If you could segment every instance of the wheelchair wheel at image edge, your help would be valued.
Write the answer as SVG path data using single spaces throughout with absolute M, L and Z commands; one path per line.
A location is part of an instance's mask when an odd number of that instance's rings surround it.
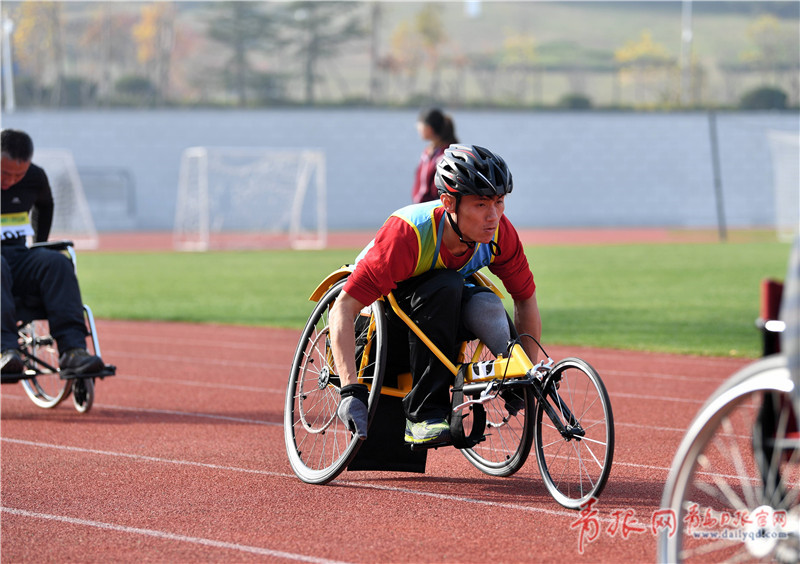
M 717 390 L 698 412 L 677 451 L 665 485 L 660 507 L 674 516 L 675 529 L 661 529 L 658 541 L 658 562 L 684 562 L 770 560 L 781 562 L 800 562 L 800 447 L 784 450 L 774 449 L 771 457 L 763 456 L 756 444 L 757 420 L 760 409 L 769 393 L 788 397 L 793 387 L 784 357 L 774 356 L 755 362 L 736 373 Z M 707 511 L 720 522 L 723 514 L 734 518 L 743 512 L 751 523 L 731 529 L 721 526 L 707 534 L 694 534 L 704 528 L 687 515 L 693 507 L 704 517 Z M 776 414 L 775 442 L 786 441 L 787 409 Z M 775 522 L 756 523 L 755 515 L 782 512 L 781 529 L 775 528 Z

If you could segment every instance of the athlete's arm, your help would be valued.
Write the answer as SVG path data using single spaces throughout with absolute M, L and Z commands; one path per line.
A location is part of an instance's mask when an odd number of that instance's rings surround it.
M 357 376 L 355 362 L 355 334 L 353 329 L 355 318 L 365 306 L 343 290 L 334 303 L 329 316 L 329 328 L 333 355 L 336 369 L 340 378 L 342 387 L 357 383 Z
M 519 335 L 526 334 L 533 336 L 537 341 L 541 341 L 541 335 L 542 327 L 536 294 L 535 291 L 530 298 L 514 301 L 514 323 Z M 523 348 L 533 363 L 536 364 L 539 353 L 539 349 L 537 344 L 529 338 L 522 338 L 522 344 Z
M 43 169 L 37 169 L 39 173 L 36 178 L 37 188 L 37 197 L 33 205 L 31 212 L 31 224 L 35 234 L 34 238 L 34 242 L 47 242 L 52 224 L 54 213 L 54 201 L 48 179 Z

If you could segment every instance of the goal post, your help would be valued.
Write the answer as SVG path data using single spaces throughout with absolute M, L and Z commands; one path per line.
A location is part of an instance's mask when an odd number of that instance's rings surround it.
M 775 215 L 775 228 L 779 240 L 789 242 L 800 232 L 800 191 L 797 186 L 800 178 L 800 164 L 797 159 L 800 154 L 800 139 L 796 133 L 786 131 L 770 130 L 768 135 L 772 158 L 772 163 Z
M 296 249 L 325 248 L 327 236 L 325 155 L 322 150 L 248 147 L 204 147 L 186 148 L 181 158 L 173 238 L 175 250 L 192 251 L 232 248 L 255 248 L 288 246 Z
M 99 244 L 98 234 L 72 152 L 67 149 L 36 149 L 32 160 L 45 171 L 52 191 L 54 202 L 54 213 L 49 240 L 63 239 L 73 241 L 77 249 L 96 249 Z

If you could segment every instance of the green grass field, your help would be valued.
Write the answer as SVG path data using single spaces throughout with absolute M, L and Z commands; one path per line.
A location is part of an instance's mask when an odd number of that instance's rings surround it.
M 757 357 L 760 353 L 760 338 L 753 322 L 759 313 L 759 289 L 762 278 L 784 279 L 789 251 L 789 244 L 757 242 L 753 243 L 529 247 L 527 251 L 537 283 L 537 293 L 544 324 L 544 344 L 579 345 L 703 355 Z M 91 305 L 96 317 L 109 319 L 168 320 L 301 328 L 312 309 L 308 297 L 324 275 L 354 258 L 356 250 L 299 251 L 269 251 L 190 253 L 82 253 L 79 258 L 79 271 L 84 300 Z

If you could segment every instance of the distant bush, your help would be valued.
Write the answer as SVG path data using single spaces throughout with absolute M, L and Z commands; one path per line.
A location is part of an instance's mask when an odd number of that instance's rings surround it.
M 559 100 L 558 105 L 559 108 L 570 109 L 590 109 L 592 105 L 591 99 L 587 96 L 582 94 L 573 93 L 562 96 Z
M 152 94 L 155 89 L 150 80 L 144 77 L 133 75 L 128 75 L 120 78 L 115 84 L 115 89 L 119 95 L 137 97 L 145 97 Z
M 92 104 L 96 100 L 97 88 L 95 83 L 78 76 L 72 76 L 63 78 L 61 94 L 60 105 L 66 107 L 79 107 Z
M 772 87 L 760 87 L 749 91 L 744 94 L 740 101 L 739 108 L 746 110 L 777 110 L 786 109 L 787 95 L 780 89 Z

